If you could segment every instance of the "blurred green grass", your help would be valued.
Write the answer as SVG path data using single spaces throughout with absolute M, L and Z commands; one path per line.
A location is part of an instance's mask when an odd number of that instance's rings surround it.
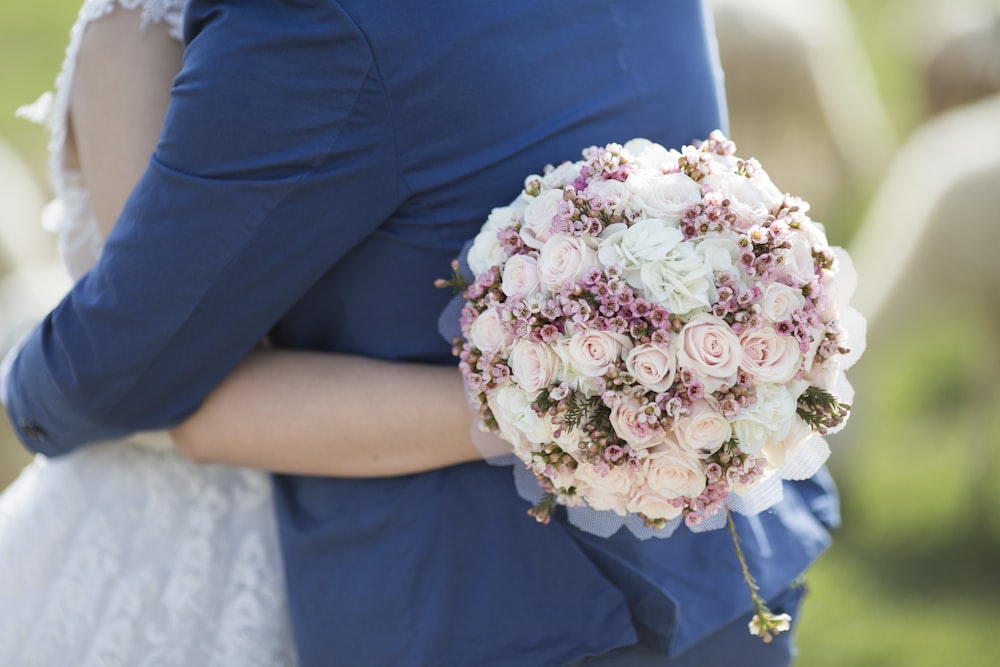
M 966 311 L 940 309 L 902 340 L 871 340 L 865 357 L 850 376 L 859 392 L 852 421 L 845 432 L 832 438 L 832 467 L 842 491 L 844 522 L 832 546 L 808 575 L 811 592 L 801 612 L 799 667 L 935 667 L 954 664 L 969 667 L 992 665 L 1000 654 L 1000 491 L 1000 392 L 996 378 L 1000 368 L 996 346 L 996 323 L 981 320 Z M 0 4 L 0 61 L 5 69 L 0 80 L 0 134 L 26 159 L 44 183 L 44 132 L 13 116 L 13 110 L 51 87 L 80 0 L 15 0 Z M 906 9 L 908 0 L 849 0 L 890 116 L 900 137 L 909 133 L 925 116 L 919 81 L 909 54 L 900 52 L 887 36 Z M 830 226 L 853 230 L 868 201 L 859 200 L 845 205 Z M 0 441 L 6 449 L 16 448 L 0 423 Z M 1 485 L 13 472 L 0 470 Z

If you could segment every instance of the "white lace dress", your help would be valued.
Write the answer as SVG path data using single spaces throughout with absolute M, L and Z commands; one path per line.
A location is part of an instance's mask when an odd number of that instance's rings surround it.
M 121 442 L 94 445 L 57 459 L 38 457 L 0 497 L 0 666 L 47 666 L 282 666 L 295 665 L 268 475 L 224 466 L 197 466 L 180 457 L 163 434 L 146 434 Z M 87 23 L 120 7 L 142 10 L 145 22 L 165 22 L 178 40 L 184 0 L 86 0 L 74 28 L 55 92 L 32 109 L 44 117 L 51 131 L 51 173 L 56 199 L 47 210 L 44 223 L 57 234 L 64 261 L 74 279 L 94 265 L 101 243 L 80 174 L 65 168 L 66 112 L 80 38 Z

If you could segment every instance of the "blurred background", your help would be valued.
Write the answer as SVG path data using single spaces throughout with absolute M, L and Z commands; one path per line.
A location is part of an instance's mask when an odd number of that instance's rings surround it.
M 712 0 L 729 98 L 731 133 L 741 155 L 758 157 L 780 188 L 809 200 L 813 218 L 825 222 L 831 242 L 849 248 L 861 278 L 854 303 L 869 320 L 867 352 L 849 375 L 858 394 L 848 429 L 832 438 L 831 467 L 842 490 L 844 523 L 831 549 L 808 575 L 811 593 L 801 614 L 799 666 L 992 666 L 1000 655 L 1000 262 L 992 254 L 1000 239 L 1000 0 Z M 43 130 L 14 116 L 14 110 L 51 88 L 80 0 L 25 0 L 0 4 L 0 299 L 0 354 L 57 300 L 66 285 L 57 267 L 53 241 L 39 226 L 40 211 L 47 198 L 45 136 Z M 0 416 L 0 489 L 30 460 Z

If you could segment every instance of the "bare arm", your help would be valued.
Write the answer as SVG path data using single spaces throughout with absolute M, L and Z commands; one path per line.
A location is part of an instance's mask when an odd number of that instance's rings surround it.
M 469 437 L 472 415 L 466 407 L 460 376 L 455 368 L 395 363 L 338 355 L 260 349 L 249 356 L 209 397 L 198 413 L 171 432 L 181 452 L 194 460 L 235 464 L 281 472 L 318 475 L 374 477 L 418 472 L 482 458 Z M 67 153 L 78 158 L 103 235 L 107 235 L 144 170 L 161 131 L 172 82 L 180 66 L 181 45 L 170 37 L 165 26 L 154 25 L 141 32 L 139 12 L 118 10 L 90 24 L 81 46 L 71 105 L 72 142 Z
M 361 357 L 282 350 L 262 350 L 251 354 L 211 395 L 195 415 L 171 432 L 183 454 L 201 462 L 223 462 L 279 472 L 354 477 L 376 477 L 419 472 L 483 458 L 469 437 L 473 414 L 466 406 L 460 373 L 456 368 L 380 361 Z

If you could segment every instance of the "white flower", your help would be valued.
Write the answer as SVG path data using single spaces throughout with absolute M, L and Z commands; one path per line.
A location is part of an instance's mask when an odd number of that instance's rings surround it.
M 640 170 L 629 175 L 625 182 L 626 187 L 633 195 L 634 202 L 641 206 L 647 217 L 661 218 L 677 225 L 685 210 L 701 201 L 701 186 L 682 172 L 664 174 L 656 170 Z
M 512 335 L 505 330 L 500 320 L 498 312 L 493 308 L 488 308 L 479 315 L 473 322 L 469 331 L 469 337 L 472 343 L 482 351 L 500 355 L 509 348 L 513 341 Z
M 551 225 L 563 200 L 563 191 L 556 189 L 543 191 L 529 202 L 523 213 L 523 221 L 520 235 L 525 244 L 532 248 L 540 249 L 549 238 L 551 233 Z
M 711 272 L 730 272 L 739 275 L 739 249 L 735 240 L 737 235 L 731 231 L 723 234 L 714 234 L 699 238 L 695 243 L 696 252 Z
M 543 343 L 537 343 L 522 339 L 513 344 L 508 360 L 513 378 L 522 389 L 529 392 L 536 392 L 548 386 L 555 379 L 561 363 L 559 358 L 550 345 Z
M 558 292 L 565 283 L 573 283 L 598 263 L 596 249 L 591 245 L 595 242 L 590 237 L 567 236 L 557 235 L 549 238 L 542 247 L 538 259 L 538 271 L 543 287 L 551 292 Z
M 501 264 L 505 258 L 505 254 L 499 240 L 498 231 L 484 227 L 476 236 L 469 250 L 467 260 L 470 268 L 474 274 L 478 276 L 493 267 Z
M 568 184 L 571 184 L 580 174 L 581 164 L 567 161 L 562 163 L 541 177 L 542 187 L 556 189 L 561 188 Z M 538 178 L 536 176 L 530 178 Z
M 487 402 L 502 433 L 522 454 L 528 447 L 528 443 L 541 444 L 552 442 L 552 433 L 551 424 L 537 415 L 531 406 L 533 395 L 515 386 L 506 385 L 499 388 L 488 396 Z
M 709 308 L 711 304 L 711 296 L 714 291 L 714 280 L 710 271 L 696 254 L 693 243 L 683 242 L 672 249 L 664 259 L 643 264 L 640 270 L 641 289 L 648 300 L 663 306 L 672 313 L 682 315 Z
M 784 384 L 793 378 L 802 365 L 802 356 L 797 339 L 791 336 L 781 336 L 770 327 L 765 327 L 755 330 L 747 330 L 740 339 L 743 355 L 742 368 L 758 382 Z
M 621 265 L 628 284 L 634 288 L 642 288 L 642 283 L 640 275 L 642 266 L 647 263 L 664 259 L 684 240 L 681 232 L 665 220 L 654 218 L 645 218 L 629 226 L 623 223 L 617 223 L 609 226 L 601 233 L 597 257 L 604 266 Z
M 689 368 L 703 384 L 706 392 L 716 391 L 724 384 L 731 386 L 735 384 L 743 354 L 739 339 L 725 321 L 715 316 L 707 314 L 698 314 L 681 329 L 681 343 L 678 350 L 679 366 Z
M 663 171 L 677 167 L 680 154 L 677 150 L 668 150 L 661 145 L 644 138 L 637 138 L 629 141 L 623 147 L 633 163 L 641 169 L 653 169 Z
M 598 180 L 590 182 L 582 195 L 588 197 L 595 195 L 600 197 L 608 203 L 615 203 L 608 211 L 614 215 L 621 215 L 628 206 L 630 202 L 630 198 L 625 186 L 621 181 L 613 180 Z
M 789 432 L 796 414 L 796 401 L 785 386 L 764 384 L 757 386 L 757 401 L 740 412 L 732 423 L 732 428 L 741 450 L 752 455 L 759 455 L 766 446 L 772 446 L 784 440 Z

